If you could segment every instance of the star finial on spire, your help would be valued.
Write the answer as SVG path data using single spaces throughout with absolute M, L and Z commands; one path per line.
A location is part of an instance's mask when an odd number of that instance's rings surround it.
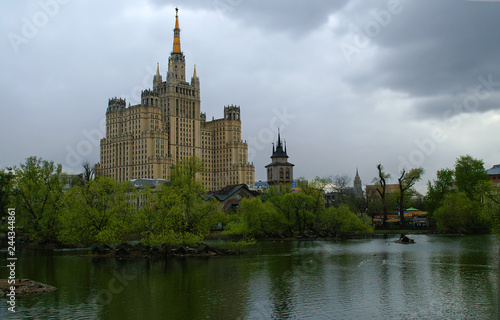
M 175 22 L 174 34 L 173 51 L 171 52 L 176 53 L 181 53 L 180 37 L 180 33 L 178 17 L 178 8 L 175 8 L 176 11 Z

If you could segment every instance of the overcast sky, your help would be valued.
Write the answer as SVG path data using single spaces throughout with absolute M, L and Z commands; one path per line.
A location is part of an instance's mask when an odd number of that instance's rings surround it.
M 363 184 L 369 184 L 377 174 L 376 165 L 381 162 L 395 181 L 401 168 L 422 167 L 427 171 L 418 189 L 425 193 L 427 180 L 433 180 L 438 169 L 453 166 L 457 156 L 468 154 L 483 160 L 487 169 L 500 162 L 500 1 L 435 0 L 419 1 L 401 0 L 277 1 L 233 0 L 194 1 L 115 1 L 41 0 L 37 1 L 2 1 L 0 5 L 0 107 L 0 167 L 18 165 L 31 155 L 61 163 L 65 171 L 76 172 L 84 160 L 94 163 L 99 161 L 99 139 L 104 136 L 103 126 L 108 99 L 117 95 L 136 105 L 142 89 L 150 88 L 157 61 L 165 80 L 168 57 L 172 49 L 175 6 L 179 7 L 181 42 L 189 77 L 196 63 L 201 85 L 202 109 L 209 119 L 222 117 L 225 104 L 241 105 L 243 138 L 249 143 L 249 160 L 256 165 L 256 181 L 265 179 L 265 167 L 269 162 L 278 127 L 287 143 L 289 161 L 295 164 L 294 176 L 309 178 L 347 173 L 353 178 L 358 167 Z

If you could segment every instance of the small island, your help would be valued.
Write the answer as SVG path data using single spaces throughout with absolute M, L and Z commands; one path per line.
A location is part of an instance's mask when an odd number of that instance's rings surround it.
M 49 292 L 57 290 L 57 288 L 52 286 L 48 285 L 28 279 L 16 279 L 14 284 L 9 283 L 9 279 L 0 279 L 0 297 L 3 297 L 12 292 L 12 287 L 15 288 L 14 292 L 16 296 L 23 295 L 37 294 Z

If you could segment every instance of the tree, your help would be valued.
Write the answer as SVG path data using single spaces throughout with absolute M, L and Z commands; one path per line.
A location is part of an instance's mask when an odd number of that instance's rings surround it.
M 331 183 L 331 180 L 327 178 L 321 178 L 317 176 L 312 181 L 308 181 L 303 178 L 297 179 L 297 184 L 303 194 L 311 197 L 309 210 L 311 211 L 313 215 L 317 215 L 320 211 L 324 209 L 324 191 L 326 186 Z
M 373 178 L 373 181 L 376 185 L 381 186 L 376 188 L 377 191 L 380 196 L 382 202 L 383 218 L 382 225 L 385 226 L 387 225 L 387 213 L 386 192 L 386 188 L 387 180 L 391 177 L 389 173 L 384 172 L 384 167 L 380 164 L 378 164 L 377 167 L 378 173 L 378 177 Z
M 461 156 L 456 160 L 455 167 L 455 183 L 458 190 L 465 193 L 470 200 L 481 200 L 484 194 L 484 182 L 489 181 L 489 179 L 484 168 L 484 164 L 482 160 L 474 159 L 469 155 Z
M 84 162 L 83 165 L 83 183 L 85 184 L 95 179 L 96 177 L 95 166 L 90 164 L 89 162 Z
M 287 205 L 289 212 L 291 212 L 295 219 L 295 227 L 299 234 L 303 234 L 305 230 L 311 228 L 316 216 L 312 210 L 316 209 L 316 200 L 313 196 L 302 193 L 286 193 L 283 200 Z
M 13 185 L 14 175 L 11 168 L 0 169 L 0 217 L 4 217 L 7 215 L 8 207 L 12 199 L 13 191 Z
M 171 168 L 171 182 L 167 185 L 163 185 L 153 192 L 145 191 L 149 200 L 139 211 L 138 228 L 142 231 L 144 244 L 152 245 L 161 244 L 191 244 L 202 240 L 205 236 L 216 223 L 222 220 L 222 214 L 217 201 L 213 199 L 205 200 L 209 197 L 205 194 L 203 185 L 197 179 L 198 175 L 203 172 L 203 164 L 198 158 L 190 158 L 177 164 Z
M 27 235 L 35 240 L 45 242 L 56 241 L 59 229 L 59 217 L 63 192 L 63 188 L 67 181 L 67 176 L 62 173 L 62 166 L 51 161 L 50 162 L 36 157 L 30 157 L 26 159 L 25 164 L 21 164 L 19 168 L 15 168 L 14 193 L 14 198 L 19 218 L 19 225 L 23 228 Z
M 454 191 L 454 171 L 450 169 L 442 169 L 437 172 L 437 179 L 432 182 L 428 181 L 427 189 L 428 189 L 426 198 L 425 203 L 426 211 L 431 214 L 440 206 L 441 202 L 446 194 Z
M 399 188 L 399 201 L 400 221 L 403 227 L 407 224 L 405 224 L 404 211 L 405 211 L 404 202 L 405 192 L 412 188 L 416 182 L 420 180 L 424 172 L 424 168 L 413 168 L 408 172 L 404 169 L 402 169 L 400 177 L 398 178 Z
M 373 228 L 369 224 L 369 222 L 363 220 L 351 211 L 347 205 L 341 205 L 338 207 L 330 207 L 324 210 L 318 217 L 317 224 L 318 222 L 318 228 L 326 232 L 330 232 L 342 237 L 354 233 L 369 233 L 373 232 Z
M 434 217 L 438 230 L 447 232 L 460 233 L 486 231 L 488 222 L 487 218 L 479 202 L 469 199 L 465 192 L 458 192 L 456 193 L 450 193 L 446 194 L 441 205 L 434 213 Z
M 278 233 L 284 230 L 284 222 L 282 218 L 276 211 L 273 205 L 269 202 L 262 202 L 261 198 L 255 197 L 257 198 L 249 199 L 245 198 L 240 202 L 236 216 L 237 218 L 228 224 L 228 229 L 227 233 L 232 234 L 240 234 L 248 238 L 253 238 L 260 234 L 264 234 L 266 235 Z
M 488 216 L 488 220 L 490 221 L 490 228 L 493 232 L 500 233 L 500 185 L 492 185 L 486 193 L 485 205 L 485 209 Z M 491 181 L 488 183 L 492 184 Z
M 63 242 L 70 244 L 75 244 L 79 243 L 90 244 L 97 242 L 102 243 L 120 243 L 125 241 L 126 237 L 132 230 L 133 225 L 134 201 L 134 190 L 132 185 L 128 182 L 120 183 L 109 177 L 100 177 L 82 186 L 74 186 L 65 194 L 64 201 L 64 213 L 61 217 L 62 230 L 60 237 Z

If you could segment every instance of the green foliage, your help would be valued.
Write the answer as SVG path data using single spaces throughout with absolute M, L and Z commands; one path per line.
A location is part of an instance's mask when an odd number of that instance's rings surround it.
M 325 210 L 319 215 L 317 224 L 319 229 L 323 231 L 335 233 L 341 236 L 356 233 L 369 233 L 373 232 L 373 228 L 370 226 L 370 222 L 366 219 L 362 219 L 352 212 L 347 205 L 342 205 L 337 208 L 335 207 L 330 207 Z
M 245 239 L 237 241 L 228 241 L 218 242 L 217 246 L 224 249 L 236 250 L 240 251 L 249 246 L 254 245 L 256 244 L 256 240 L 252 238 L 247 238 L 249 239 Z
M 90 244 L 95 242 L 106 243 L 119 243 L 125 241 L 127 235 L 132 231 L 133 223 L 133 210 L 134 206 L 133 189 L 129 183 L 119 183 L 112 179 L 107 177 L 100 177 L 89 182 L 82 186 L 74 186 L 65 194 L 64 201 L 64 213 L 61 217 L 62 228 L 60 238 L 63 242 L 72 244 L 77 243 Z
M 485 208 L 485 215 L 490 223 L 490 228 L 492 232 L 499 233 L 500 231 L 500 185 L 491 185 L 489 189 L 486 193 L 484 202 Z
M 484 164 L 482 160 L 474 159 L 469 155 L 458 157 L 455 166 L 455 183 L 458 190 L 465 193 L 470 200 L 480 200 L 483 194 L 484 182 L 488 181 L 489 179 L 484 168 Z
M 483 231 L 487 228 L 488 217 L 486 216 L 481 204 L 468 198 L 466 192 L 460 192 L 458 193 L 450 193 L 446 194 L 442 202 L 442 204 L 434 213 L 434 219 L 436 220 L 438 230 L 448 232 L 459 233 L 463 233 Z
M 229 221 L 226 234 L 236 234 L 245 236 L 245 238 L 252 238 L 261 234 L 271 234 L 280 233 L 286 226 L 283 216 L 279 215 L 273 205 L 269 202 L 263 203 L 260 198 L 247 199 L 245 198 L 240 202 L 237 213 L 232 215 L 232 219 Z
M 437 172 L 437 180 L 432 184 L 428 182 L 428 192 L 426 202 L 426 208 L 432 215 L 432 217 L 436 222 L 438 229 L 447 232 L 483 232 L 489 229 L 494 231 L 498 229 L 498 195 L 486 173 L 482 160 L 475 159 L 468 155 L 457 158 L 454 170 L 448 169 L 444 169 Z
M 14 191 L 14 204 L 17 210 L 18 226 L 23 228 L 23 232 L 30 236 L 33 240 L 42 241 L 56 241 L 60 229 L 59 218 L 63 193 L 63 188 L 68 178 L 62 172 L 62 166 L 36 157 L 29 157 L 24 164 L 21 164 L 19 168 L 15 168 Z
M 135 226 L 141 233 L 143 243 L 148 245 L 167 244 L 192 244 L 200 241 L 210 232 L 210 228 L 222 220 L 222 213 L 216 200 L 204 200 L 204 187 L 197 179 L 197 175 L 203 171 L 203 164 L 196 158 L 191 158 L 174 166 L 171 171 L 171 184 L 162 186 L 155 192 L 145 189 L 142 193 L 143 203 L 136 220 Z
M 13 185 L 14 175 L 11 168 L 6 168 L 4 169 L 0 169 L 0 218 L 7 216 L 8 207 L 12 200 L 13 190 Z
M 259 198 L 241 200 L 237 213 L 228 217 L 226 233 L 243 235 L 246 239 L 262 235 L 284 234 L 291 236 L 308 232 L 331 232 L 341 235 L 345 235 L 373 231 L 368 220 L 362 219 L 350 210 L 346 203 L 337 207 L 331 207 L 325 210 L 323 202 L 323 189 L 326 185 L 325 180 L 318 178 L 310 182 L 301 179 L 297 182 L 301 192 L 278 192 L 274 190 L 263 197 L 268 199 L 264 202 Z
M 437 179 L 432 183 L 428 180 L 428 189 L 426 198 L 425 203 L 426 210 L 431 214 L 440 206 L 441 202 L 446 194 L 454 191 L 454 171 L 450 169 L 442 169 L 437 172 Z

